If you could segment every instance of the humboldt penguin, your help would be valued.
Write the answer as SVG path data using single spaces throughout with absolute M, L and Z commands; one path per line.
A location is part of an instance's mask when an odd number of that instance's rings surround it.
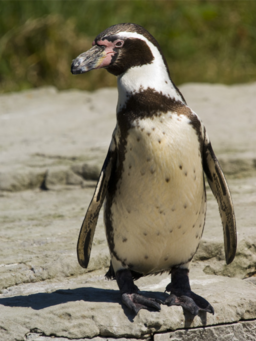
M 205 173 L 211 189 L 217 200 L 223 227 L 226 263 L 231 263 L 235 256 L 237 243 L 235 215 L 229 189 L 220 165 L 215 155 L 204 125 L 198 116 L 187 104 L 182 94 L 172 81 L 166 61 L 156 40 L 147 30 L 136 24 L 126 23 L 112 26 L 100 33 L 93 42 L 90 50 L 79 55 L 72 63 L 71 70 L 73 74 L 84 73 L 94 69 L 104 68 L 117 77 L 118 91 L 118 100 L 116 112 L 117 123 L 112 135 L 110 146 L 98 180 L 94 194 L 81 227 L 77 248 L 78 260 L 81 266 L 86 268 L 89 261 L 93 238 L 100 210 L 104 200 L 104 220 L 111 261 L 106 277 L 116 279 L 121 293 L 123 303 L 135 313 L 141 309 L 160 310 L 160 304 L 181 306 L 195 316 L 200 310 L 214 314 L 214 309 L 207 300 L 191 291 L 189 280 L 189 265 L 198 248 L 204 227 L 206 214 L 206 195 L 204 177 Z M 139 277 L 168 271 L 171 275 L 171 281 L 165 289 L 171 294 L 163 301 L 143 296 L 133 281 Z

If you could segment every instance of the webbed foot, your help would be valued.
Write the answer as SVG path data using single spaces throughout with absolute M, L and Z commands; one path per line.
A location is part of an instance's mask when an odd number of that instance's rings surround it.
M 171 305 L 182 306 L 185 310 L 189 311 L 193 315 L 198 315 L 199 311 L 204 311 L 209 313 L 214 314 L 214 310 L 210 303 L 207 300 L 191 291 L 188 274 L 188 270 L 186 269 L 176 268 L 172 270 L 172 279 L 171 283 L 167 285 L 166 290 L 167 292 L 171 292 L 170 296 L 165 300 L 164 304 L 171 306 Z
M 160 304 L 153 298 L 148 298 L 136 293 L 130 294 L 125 293 L 123 294 L 122 295 L 122 302 L 130 309 L 137 314 L 138 313 L 140 309 L 146 309 L 151 311 L 153 310 L 160 311 L 161 309 Z
M 152 311 L 160 311 L 161 309 L 160 304 L 161 302 L 153 298 L 148 298 L 138 294 L 139 289 L 134 283 L 130 270 L 119 270 L 116 274 L 116 279 L 122 295 L 122 302 L 132 311 L 137 314 L 140 309 L 146 309 Z

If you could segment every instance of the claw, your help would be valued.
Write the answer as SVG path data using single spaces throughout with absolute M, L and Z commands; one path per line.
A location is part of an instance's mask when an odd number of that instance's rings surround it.
M 138 313 L 140 309 L 154 310 L 159 311 L 161 310 L 160 304 L 153 298 L 147 298 L 141 295 L 135 293 L 131 294 L 124 293 L 123 295 L 122 293 L 122 301 L 126 306 L 137 314 Z
M 176 305 L 177 306 L 182 306 L 185 310 L 189 311 L 193 316 L 198 315 L 199 311 L 204 311 L 209 313 L 214 314 L 214 310 L 212 306 L 203 298 L 191 292 L 191 297 L 190 297 L 186 295 L 182 295 L 178 297 L 176 295 L 172 294 L 165 300 L 164 304 L 168 306 Z M 195 295 L 201 299 L 207 304 L 204 306 L 194 299 L 193 295 Z
M 133 279 L 130 270 L 126 269 L 117 271 L 116 276 L 117 282 L 119 287 L 122 294 L 122 302 L 131 310 L 136 314 L 138 313 L 140 309 L 146 309 L 152 311 L 160 311 L 161 309 L 160 304 L 164 302 L 153 298 L 148 298 L 136 293 L 140 290 L 134 284 Z
M 205 311 L 210 313 L 214 315 L 214 310 L 210 303 L 207 300 L 191 291 L 191 297 L 195 303 L 199 308 L 200 311 Z
M 171 292 L 170 296 L 165 300 L 164 304 L 171 306 L 171 305 L 182 306 L 185 310 L 189 311 L 193 316 L 198 315 L 199 311 L 204 311 L 209 313 L 214 314 L 214 309 L 207 300 L 191 291 L 188 275 L 188 270 L 184 269 L 173 269 L 172 274 L 172 282 L 166 286 L 166 291 Z
M 169 306 L 175 305 L 177 306 L 181 306 L 188 311 L 193 315 L 198 315 L 199 309 L 199 308 L 195 303 L 190 297 L 184 296 L 177 297 L 176 295 L 172 294 L 165 300 L 165 304 Z

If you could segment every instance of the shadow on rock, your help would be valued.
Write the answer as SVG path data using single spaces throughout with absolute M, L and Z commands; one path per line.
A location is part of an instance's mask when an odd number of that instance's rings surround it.
M 119 291 L 115 290 L 104 289 L 89 287 L 85 287 L 81 288 L 61 290 L 58 290 L 51 293 L 38 293 L 25 296 L 17 296 L 5 298 L 0 298 L 0 304 L 7 306 L 16 307 L 30 307 L 33 309 L 38 310 L 46 308 L 52 306 L 70 302 L 78 301 L 82 300 L 90 302 L 120 302 L 120 295 Z
M 38 293 L 25 296 L 16 296 L 12 297 L 0 298 L 0 304 L 5 306 L 16 307 L 30 307 L 35 310 L 39 310 L 56 305 L 71 302 L 83 300 L 89 302 L 106 302 L 117 303 L 122 305 L 120 292 L 117 290 L 105 289 L 90 287 L 83 287 L 81 288 L 69 289 L 61 290 L 57 290 L 51 293 Z M 163 293 L 153 292 L 155 293 L 142 291 L 145 296 L 151 296 L 162 298 Z M 128 318 L 132 321 L 135 315 L 134 315 L 125 307 L 123 307 L 124 311 Z

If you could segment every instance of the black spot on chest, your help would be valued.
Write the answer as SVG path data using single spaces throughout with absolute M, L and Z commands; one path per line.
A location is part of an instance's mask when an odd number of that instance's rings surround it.
M 110 192 L 115 195 L 117 182 L 121 179 L 123 171 L 123 165 L 127 151 L 127 140 L 130 130 L 139 126 L 140 120 L 147 119 L 151 119 L 152 121 L 156 118 L 169 112 L 174 112 L 178 115 L 183 115 L 188 117 L 198 137 L 200 152 L 202 148 L 202 140 L 200 126 L 201 128 L 201 123 L 197 117 L 191 112 L 190 108 L 180 101 L 174 99 L 156 91 L 151 88 L 145 89 L 147 90 L 141 89 L 139 92 L 131 94 L 124 106 L 117 112 L 117 123 L 120 132 L 119 137 L 119 141 L 117 147 L 117 163 L 113 174 L 112 181 L 110 181 Z M 137 136 L 137 142 L 140 142 L 140 138 Z M 161 144 L 161 138 L 157 141 Z M 146 133 L 150 136 L 150 131 Z M 155 129 L 153 126 L 152 131 Z
M 106 195 L 105 218 L 108 242 L 112 253 L 116 258 L 120 260 L 119 256 L 115 253 L 114 236 L 111 208 L 113 204 L 118 188 L 117 189 L 119 181 L 122 181 L 124 163 L 127 153 L 127 141 L 130 131 L 139 124 L 140 120 L 147 119 L 154 119 L 169 112 L 174 112 L 178 115 L 183 115 L 189 118 L 193 127 L 198 135 L 199 140 L 201 136 L 200 130 L 201 124 L 197 117 L 193 114 L 189 108 L 181 102 L 157 92 L 153 89 L 148 88 L 147 90 L 142 90 L 139 92 L 131 95 L 128 99 L 126 103 L 117 113 L 118 139 L 116 153 L 116 163 L 114 167 L 109 181 L 107 195 Z M 151 168 L 152 175 L 156 171 Z M 169 183 L 169 177 L 164 180 Z M 182 170 L 182 165 L 180 167 Z

